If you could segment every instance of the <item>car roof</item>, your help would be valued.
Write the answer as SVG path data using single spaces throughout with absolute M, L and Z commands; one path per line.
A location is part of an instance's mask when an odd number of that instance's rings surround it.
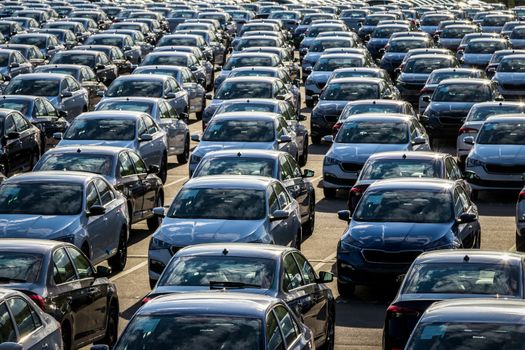
M 453 79 L 448 79 L 442 80 L 439 84 L 439 85 L 458 84 L 477 84 L 481 85 L 481 84 L 485 85 L 489 85 L 493 82 L 492 81 L 488 79 L 472 78 L 451 78 Z
M 80 153 L 94 154 L 117 155 L 123 151 L 132 151 L 126 148 L 107 146 L 99 146 L 84 145 L 80 146 L 68 146 L 52 148 L 45 153 L 46 155 L 53 154 L 75 153 L 82 154 Z
M 228 81 L 229 82 L 255 82 L 272 83 L 276 81 L 280 81 L 280 79 L 276 77 L 260 77 L 246 76 L 243 76 L 239 77 L 231 77 L 227 78 L 224 82 Z
M 71 76 L 67 74 L 53 73 L 28 73 L 24 74 L 20 74 L 13 78 L 14 79 L 42 79 L 59 80 L 66 79 L 64 78 L 69 77 Z
M 144 102 L 156 104 L 161 100 L 163 100 L 162 98 L 152 97 L 133 96 L 129 96 L 127 97 L 111 97 L 105 98 L 102 102 L 101 100 L 102 103 L 109 102 L 115 102 L 113 101 L 122 102 Z
M 449 190 L 454 187 L 456 183 L 453 181 L 434 178 L 399 178 L 395 179 L 390 179 L 377 181 L 370 185 L 369 189 L 381 189 L 379 190 L 391 189 L 395 190 L 402 189 L 426 190 L 435 191 L 445 191 Z
M 368 159 L 368 161 L 376 160 L 381 159 L 391 159 L 428 160 L 443 159 L 449 155 L 445 153 L 433 152 L 409 151 L 392 151 L 388 152 L 381 152 L 372 154 Z
M 388 105 L 394 105 L 401 106 L 410 104 L 407 101 L 403 100 L 397 100 L 377 99 L 367 99 L 365 100 L 361 100 L 351 101 L 346 105 L 358 105 L 367 104 Z
M 483 250 L 459 249 L 452 250 L 446 249 L 448 250 L 436 250 L 423 253 L 416 258 L 414 264 L 435 263 L 457 263 L 466 264 L 470 263 L 474 264 L 479 263 L 495 263 L 504 262 L 508 264 L 521 265 L 525 257 L 521 254 L 508 251 L 507 252 Z
M 220 106 L 229 105 L 240 103 L 254 103 L 272 105 L 277 105 L 282 102 L 285 102 L 280 100 L 267 98 L 238 98 L 240 99 L 236 99 L 226 100 L 220 104 L 222 105 Z
M 413 119 L 413 116 L 404 114 L 396 113 L 364 113 L 362 114 L 357 114 L 349 116 L 345 121 L 345 123 L 349 121 L 378 121 L 393 122 L 408 121 Z
M 206 159 L 215 158 L 232 158 L 236 157 L 240 158 L 245 157 L 255 157 L 265 159 L 270 159 L 277 160 L 279 156 L 288 154 L 286 152 L 273 150 L 244 149 L 227 149 L 223 150 L 208 152 L 202 157 Z
M 236 112 L 229 112 L 221 113 L 214 115 L 213 120 L 246 120 L 244 121 L 261 120 L 272 121 L 281 116 L 280 114 L 270 112 L 248 111 L 238 111 Z
M 496 101 L 480 102 L 473 105 L 472 107 L 479 108 L 485 107 L 506 106 L 520 106 L 525 107 L 525 102 L 517 101 L 519 100 L 515 100 L 513 101 Z
M 455 57 L 448 54 L 418 54 L 416 55 L 412 55 L 407 59 L 409 60 L 428 59 L 433 59 L 437 58 L 442 59 L 447 59 L 449 60 Z
M 46 64 L 38 67 L 36 68 L 44 69 L 63 68 L 74 69 L 79 70 L 84 67 L 89 68 L 88 66 L 77 64 Z
M 240 257 L 263 258 L 267 258 L 274 259 L 281 256 L 284 252 L 293 251 L 297 251 L 293 248 L 283 246 L 264 244 L 259 244 L 255 245 L 250 243 L 211 243 L 209 244 L 199 244 L 186 247 L 180 250 L 176 253 L 177 257 L 186 256 L 194 256 L 198 255 L 207 256 L 233 256 Z
M 219 175 L 215 176 L 207 176 L 192 178 L 182 186 L 186 189 L 189 188 L 212 188 L 217 189 L 221 188 L 238 189 L 243 189 L 264 190 L 272 183 L 276 181 L 275 179 L 268 177 L 264 177 L 245 175 Z
M 53 250 L 57 246 L 69 245 L 70 244 L 61 241 L 40 239 L 9 238 L 3 238 L 0 242 L 0 251 L 4 252 L 7 251 L 21 251 L 29 253 L 33 253 L 44 254 L 48 252 Z
M 468 44 L 469 45 L 474 43 L 485 42 L 506 42 L 507 40 L 507 39 L 496 37 L 486 37 L 484 38 L 476 38 L 471 40 Z M 525 29 L 525 26 L 524 27 Z
M 519 122 L 521 123 L 525 122 L 525 115 L 523 114 L 503 114 L 501 115 L 491 116 L 486 119 L 485 122 L 486 123 L 490 122 L 495 123 L 515 123 Z
M 364 55 L 357 53 L 347 53 L 341 52 L 343 53 L 334 53 L 322 54 L 320 58 L 321 59 L 340 58 L 349 58 L 364 59 Z
M 123 75 L 119 76 L 116 80 L 140 80 L 159 81 L 164 81 L 169 79 L 173 77 L 167 75 L 151 74 L 130 74 L 128 75 Z
M 11 183 L 30 182 L 47 182 L 70 183 L 76 183 L 83 184 L 89 181 L 94 178 L 101 178 L 101 176 L 93 173 L 82 172 L 66 171 L 40 171 L 36 172 L 32 172 L 24 173 L 6 179 L 3 184 Z
M 450 67 L 446 68 L 441 68 L 433 70 L 432 74 L 439 73 L 458 72 L 472 73 L 475 72 L 481 72 L 480 70 L 476 68 L 456 67 Z
M 331 79 L 328 85 L 338 83 L 363 83 L 380 84 L 380 83 L 385 81 L 384 79 L 375 77 L 344 77 L 340 78 Z
M 240 57 L 260 57 L 271 58 L 276 56 L 276 54 L 274 53 L 254 51 L 250 51 L 248 52 L 241 52 L 232 54 L 228 59 Z
M 75 118 L 77 119 L 82 118 L 80 119 L 91 118 L 89 119 L 96 118 L 112 118 L 133 119 L 137 119 L 143 116 L 148 116 L 148 114 L 144 112 L 129 111 L 106 110 L 102 111 L 85 112 Z
M 79 54 L 84 55 L 88 54 L 96 56 L 101 54 L 100 51 L 91 50 L 87 50 L 81 49 L 77 50 L 73 49 L 73 50 L 60 51 L 59 53 L 64 54 Z

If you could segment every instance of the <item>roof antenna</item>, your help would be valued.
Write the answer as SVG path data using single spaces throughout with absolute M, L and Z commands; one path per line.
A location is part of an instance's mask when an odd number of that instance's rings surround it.
M 239 157 L 241 157 L 241 152 L 238 152 L 237 155 Z
M 227 255 L 229 253 L 228 249 L 225 248 L 222 252 L 223 255 Z
M 463 260 L 466 262 L 468 262 L 470 259 L 468 255 L 465 255 Z
M 403 154 L 402 159 L 406 159 L 406 154 Z
M 77 150 L 77 153 L 81 153 L 81 149 L 79 147 Z

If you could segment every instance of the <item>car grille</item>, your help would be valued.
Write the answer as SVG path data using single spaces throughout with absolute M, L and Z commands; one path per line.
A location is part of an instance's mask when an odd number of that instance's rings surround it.
M 345 179 L 339 178 L 329 175 L 325 175 L 325 177 L 324 177 L 326 181 L 332 184 L 343 186 L 352 186 L 355 184 L 356 180 L 357 179 Z
M 489 164 L 485 164 L 485 168 L 488 173 L 505 174 L 521 174 L 525 173 L 525 165 L 521 164 L 513 165 Z
M 520 91 L 521 90 L 525 90 L 525 84 L 501 84 L 502 88 L 506 90 L 516 90 Z
M 317 82 L 316 84 L 319 89 L 323 89 L 325 87 L 326 83 L 327 82 Z
M 357 172 L 361 170 L 363 166 L 363 164 L 353 163 L 341 163 L 341 168 L 345 171 L 353 172 Z
M 413 262 L 413 261 L 423 252 L 419 250 L 415 251 L 408 251 L 392 252 L 380 250 L 364 249 L 362 252 L 364 259 L 369 262 L 380 263 L 390 263 L 409 264 Z
M 403 82 L 405 83 L 400 84 L 400 88 L 401 87 L 407 90 L 420 90 L 424 87 L 425 83 L 426 82 L 416 83 L 409 83 Z
M 171 255 L 175 255 L 181 248 L 181 247 L 172 246 L 171 245 L 170 250 Z
M 439 119 L 442 124 L 458 125 L 462 124 L 463 121 L 465 117 L 465 115 L 461 115 L 463 116 L 453 117 L 454 116 L 440 117 Z

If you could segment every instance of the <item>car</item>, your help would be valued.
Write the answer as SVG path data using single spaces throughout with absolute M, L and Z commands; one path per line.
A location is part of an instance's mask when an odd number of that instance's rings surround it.
M 134 343 L 141 348 L 150 348 L 159 346 L 167 348 L 179 348 L 217 346 L 226 349 L 251 348 L 276 349 L 284 348 L 302 350 L 315 349 L 313 333 L 297 318 L 292 310 L 280 299 L 255 294 L 227 292 L 219 293 L 207 291 L 198 293 L 161 296 L 144 305 L 132 318 L 113 349 L 118 350 L 131 349 Z M 102 346 L 99 350 L 108 349 Z M 168 337 L 161 337 L 164 333 Z
M 350 28 L 354 31 L 357 32 L 362 24 L 364 23 L 366 19 L 371 13 L 368 9 L 360 9 L 352 8 L 341 11 L 340 15 L 340 19 Z
M 484 70 L 487 66 L 492 56 L 496 51 L 509 49 L 511 47 L 507 39 L 491 38 L 480 38 L 471 40 L 464 49 L 464 53 L 460 57 L 460 62 L 463 67 L 467 67 L 478 68 Z
M 499 64 L 503 58 L 509 55 L 518 54 L 525 54 L 525 50 L 519 50 L 509 49 L 507 50 L 499 50 L 493 53 L 488 65 L 487 64 L 486 72 L 488 77 L 491 78 L 493 77 L 496 71 Z
M 408 51 L 415 49 L 430 48 L 434 46 L 433 40 L 423 37 L 417 37 L 399 36 L 401 37 L 391 38 L 384 47 L 379 49 L 379 54 L 383 53 L 379 63 L 379 66 L 388 72 L 392 78 L 395 76 L 395 71 L 401 64 Z
M 223 176 L 205 176 L 191 179 L 185 183 L 175 198 L 166 214 L 163 208 L 154 209 L 156 214 L 164 217 L 161 225 L 151 237 L 148 253 L 149 269 L 149 279 L 157 281 L 163 268 L 167 265 L 172 255 L 182 248 L 191 245 L 202 243 L 217 243 L 234 242 L 275 244 L 300 248 L 302 240 L 301 219 L 299 205 L 290 195 L 281 182 L 273 178 L 237 175 L 227 175 Z
M 176 110 L 179 115 L 188 115 L 188 101 L 188 92 L 182 88 L 180 84 L 172 77 L 167 75 L 141 74 L 128 75 L 120 76 L 111 83 L 100 102 L 107 100 L 108 98 L 133 97 L 139 97 L 162 98 L 172 106 Z
M 257 150 L 233 150 L 213 151 L 208 153 L 202 158 L 192 176 L 193 178 L 205 176 L 218 175 L 243 175 L 266 176 L 280 180 L 290 194 L 298 203 L 300 207 L 301 218 L 301 222 L 303 226 L 303 236 L 310 236 L 313 232 L 315 225 L 315 190 L 312 184 L 305 179 L 313 177 L 314 171 L 306 169 L 302 172 L 297 162 L 289 154 L 279 151 Z
M 3 332 L 0 341 L 6 349 L 20 349 L 37 350 L 41 349 L 43 344 L 48 344 L 49 349 L 62 349 L 62 337 L 59 325 L 53 317 L 45 313 L 23 293 L 5 288 L 0 288 L 0 316 L 2 320 L 2 324 Z
M 107 260 L 110 267 L 115 271 L 123 271 L 127 260 L 127 243 L 129 235 L 129 220 L 125 197 L 114 189 L 101 175 L 76 172 L 50 171 L 26 173 L 9 178 L 0 184 L 0 210 L 1 226 L 4 231 L 4 238 L 50 239 L 72 243 L 78 248 L 95 264 Z
M 353 78 L 366 77 L 379 78 L 384 80 L 390 84 L 394 84 L 392 79 L 386 70 L 381 68 L 369 67 L 354 67 L 350 68 L 343 68 L 335 69 L 330 76 L 327 82 L 327 85 L 332 79 L 345 78 Z
M 200 48 L 203 54 L 210 63 L 215 63 L 214 58 L 214 51 L 212 48 L 201 36 L 193 34 L 177 33 L 171 33 L 163 36 L 157 43 L 157 47 L 168 46 L 194 46 Z
M 356 47 L 356 42 L 352 38 L 336 36 L 332 36 L 326 37 L 321 37 L 315 38 L 308 49 L 308 51 L 303 58 L 302 63 L 302 68 L 303 82 L 311 72 L 313 68 L 317 62 L 319 58 L 323 54 L 326 49 L 333 48 L 340 48 L 347 47 L 349 48 Z
M 455 19 L 453 13 L 441 12 L 430 12 L 422 15 L 420 19 L 420 30 L 428 33 L 431 35 L 435 34 L 435 32 L 438 28 L 439 23 L 442 21 Z
M 213 63 L 220 65 L 224 64 L 224 60 L 226 55 L 226 49 L 224 45 L 220 43 L 218 38 L 212 31 L 204 30 L 180 30 L 182 31 L 177 31 L 173 34 L 197 35 L 200 36 L 211 50 L 213 59 Z M 179 44 L 171 44 L 172 46 Z M 158 42 L 160 43 L 163 38 Z
M 498 102 L 482 102 L 474 104 L 471 108 L 459 131 L 456 143 L 457 152 L 456 153 L 459 162 L 464 165 L 466 158 L 470 152 L 472 145 L 465 143 L 465 138 L 470 137 L 475 138 L 484 122 L 488 117 L 497 115 L 508 114 L 514 114 L 525 113 L 525 104 L 517 101 L 500 101 Z
M 525 72 L 525 54 L 512 54 L 502 58 L 495 71 L 495 75 L 493 76 L 492 80 L 497 83 L 500 94 L 506 99 L 521 100 L 520 96 L 525 93 L 525 89 L 521 83 L 523 77 Z
M 70 49 L 77 45 L 78 45 L 78 41 L 77 37 L 73 32 L 68 29 L 52 28 L 46 28 L 42 29 L 38 29 L 32 32 L 37 33 L 45 33 L 52 34 L 56 36 L 60 44 L 64 46 L 66 50 Z
M 8 95 L 25 95 L 46 97 L 56 110 L 66 113 L 69 118 L 73 119 L 81 113 L 88 110 L 89 102 L 88 91 L 82 87 L 79 82 L 70 75 L 51 73 L 32 73 L 15 76 L 3 90 L 3 94 Z
M 510 45 L 511 43 L 512 48 L 517 49 L 524 49 L 525 47 L 525 25 L 519 25 L 521 26 L 516 26 L 512 31 L 509 37 Z
M 57 241 L 34 239 L 3 239 L 0 244 L 0 264 L 2 268 L 1 278 L 3 282 L 3 287 L 22 292 L 34 302 L 39 308 L 32 310 L 33 317 L 37 317 L 42 311 L 55 318 L 53 324 L 58 324 L 61 330 L 62 336 L 52 349 L 60 349 L 69 350 L 78 348 L 95 341 L 107 343 L 113 345 L 117 338 L 118 324 L 119 300 L 116 287 L 109 279 L 110 269 L 100 266 L 96 268 L 91 264 L 86 256 L 73 244 Z M 90 290 L 93 298 L 86 298 L 82 295 Z M 85 319 L 89 319 L 94 322 L 81 322 Z M 77 306 L 72 309 L 71 304 Z
M 456 250 L 438 250 L 423 253 L 417 257 L 405 276 L 396 296 L 387 309 L 384 323 L 383 344 L 383 349 L 394 349 L 404 347 L 417 322 L 435 302 L 454 299 L 492 298 L 496 306 L 500 300 L 493 299 L 524 299 L 523 288 L 523 260 L 520 255 L 512 252 L 482 251 L 459 249 Z
M 15 35 L 18 33 L 24 33 L 25 30 L 15 21 L 2 19 L 0 22 L 0 31 L 6 40 L 9 40 L 11 36 Z
M 380 22 L 387 20 L 396 20 L 397 16 L 393 13 L 387 13 L 381 11 L 376 13 L 372 13 L 366 16 L 365 20 L 362 23 L 357 32 L 361 40 L 365 40 L 373 31 Z
M 32 73 L 32 65 L 20 52 L 16 50 L 6 49 L 0 49 L 0 74 L 6 79 L 11 79 L 19 74 Z
M 393 33 L 410 31 L 410 27 L 408 25 L 398 24 L 387 24 L 379 23 L 374 29 L 370 36 L 366 46 L 375 60 L 381 58 L 382 48 L 383 50 L 389 41 L 390 37 Z
M 486 79 L 487 77 L 484 71 L 478 69 L 472 68 L 443 68 L 441 69 L 437 69 L 433 71 L 430 74 L 424 86 L 420 92 L 418 106 L 419 114 L 423 114 L 430 103 L 426 100 L 432 97 L 431 96 L 441 81 L 448 79 L 465 78 Z
M 328 143 L 333 143 L 323 159 L 323 192 L 326 199 L 335 197 L 338 189 L 350 189 L 357 179 L 358 175 L 369 156 L 377 152 L 394 151 L 429 151 L 430 147 L 428 137 L 423 127 L 413 116 L 397 114 L 366 113 L 348 117 L 344 122 L 335 139 L 332 135 L 326 136 L 322 139 Z
M 221 149 L 252 149 L 279 150 L 287 152 L 297 161 L 299 157 L 299 153 L 296 135 L 293 129 L 286 121 L 283 116 L 278 114 L 265 112 L 246 112 L 230 112 L 214 116 L 201 136 L 194 134 L 190 138 L 199 144 L 193 151 L 190 159 L 189 170 L 191 176 L 196 167 L 204 155 L 209 152 Z
M 9 41 L 10 44 L 25 44 L 37 46 L 40 50 L 43 55 L 48 59 L 52 58 L 56 53 L 66 49 L 62 44 L 61 45 L 55 35 L 51 34 L 41 33 L 28 33 L 22 34 L 17 34 L 11 37 Z
M 353 294 L 356 285 L 394 284 L 399 275 L 405 274 L 416 257 L 425 251 L 440 249 L 480 248 L 481 232 L 477 207 L 470 199 L 463 186 L 456 181 L 437 179 L 399 179 L 376 181 L 365 191 L 353 214 L 347 210 L 339 211 L 338 215 L 340 219 L 348 222 L 348 227 L 343 234 L 337 247 L 338 290 L 340 295 L 347 296 Z
M 473 195 L 477 196 L 478 192 L 482 190 L 494 190 L 511 189 L 520 190 L 523 186 L 522 174 L 524 166 L 522 165 L 524 161 L 521 155 L 524 145 L 520 140 L 525 134 L 525 117 L 521 114 L 508 114 L 488 117 L 481 127 L 476 137 L 466 137 L 463 142 L 473 146 L 466 159 L 465 174 L 473 189 Z
M 94 20 L 98 25 L 100 29 L 107 29 L 112 22 L 105 13 L 104 11 L 96 10 L 76 10 L 76 9 L 69 13 L 69 17 L 90 18 Z
M 439 36 L 438 42 L 438 46 L 444 48 L 449 49 L 455 51 L 459 46 L 464 36 L 467 34 L 480 32 L 479 26 L 472 24 L 456 24 L 445 27 L 442 31 Z
M 156 285 L 143 301 L 151 300 L 161 295 L 184 292 L 194 293 L 209 290 L 213 282 L 223 283 L 225 288 L 238 286 L 245 293 L 262 294 L 281 299 L 294 311 L 313 332 L 316 346 L 330 348 L 334 342 L 335 300 L 331 291 L 326 284 L 334 278 L 330 272 L 321 271 L 318 275 L 302 253 L 297 249 L 272 245 L 259 245 L 236 243 L 199 245 L 185 248 L 178 251 L 168 264 Z M 220 281 L 215 280 L 217 275 L 221 276 Z M 235 266 L 236 272 L 230 271 Z
M 243 53 L 255 52 L 264 53 L 270 53 L 277 54 L 281 60 L 281 64 L 287 69 L 290 76 L 293 80 L 300 79 L 300 67 L 298 64 L 298 59 L 294 58 L 288 49 L 279 47 L 278 48 L 274 47 L 248 47 L 250 48 L 245 48 L 240 52 Z
M 14 50 L 20 52 L 24 58 L 32 64 L 33 68 L 48 63 L 45 57 L 37 47 L 33 45 L 19 44 L 1 44 L 0 47 L 1 49 L 5 49 Z
M 421 122 L 431 137 L 432 138 L 446 138 L 450 136 L 456 136 L 471 107 L 476 103 L 487 101 L 502 101 L 503 97 L 501 96 L 495 83 L 487 79 L 459 78 L 454 79 L 447 79 L 440 82 L 433 93 L 430 99 L 424 97 L 424 101 L 429 103 L 426 109 L 420 118 Z
M 525 305 L 524 301 L 502 300 L 495 303 L 493 299 L 470 299 L 468 300 L 453 300 L 436 303 L 427 310 L 416 327 L 408 342 L 406 349 L 411 350 L 427 348 L 437 348 L 436 346 L 447 348 L 458 346 L 468 348 L 479 348 L 487 349 L 504 344 L 507 349 L 519 349 L 521 345 L 519 341 L 523 335 L 521 328 L 523 324 L 521 317 L 521 308 Z M 422 334 L 426 330 L 435 329 L 440 326 L 439 331 L 428 337 Z
M 318 9 L 316 12 L 308 13 L 304 14 L 303 19 L 296 28 L 293 34 L 294 42 L 295 46 L 297 47 L 303 39 L 306 31 L 309 29 L 314 21 L 331 20 L 337 18 L 333 14 L 325 13 L 320 13 Z M 242 28 L 241 31 L 242 33 Z
M 463 186 L 466 193 L 470 196 L 471 192 L 470 185 L 463 178 L 462 173 L 455 159 L 450 155 L 445 153 L 429 152 L 404 152 L 395 151 L 391 152 L 382 152 L 371 155 L 365 163 L 354 185 L 349 191 L 348 204 L 349 211 L 354 211 L 362 195 L 370 185 L 380 180 L 396 178 L 439 178 L 458 182 Z
M 10 17 L 6 17 L 5 19 L 16 22 L 27 32 L 31 32 L 34 30 L 38 29 L 41 25 L 35 19 L 30 17 L 25 17 L 14 16 Z
M 507 14 L 501 13 L 495 13 L 493 14 L 489 14 L 483 18 L 480 27 L 481 27 L 481 31 L 486 32 L 490 32 L 499 33 L 502 31 L 503 27 L 507 22 L 514 21 L 517 19 L 515 14 L 505 13 Z
M 77 37 L 79 42 L 84 42 L 86 38 L 92 34 L 91 31 L 87 30 L 82 23 L 69 20 L 64 18 L 59 20 L 44 23 L 42 27 L 46 29 L 66 29 L 72 31 Z
M 78 45 L 80 46 L 75 46 L 74 50 L 79 50 L 98 51 L 105 54 L 110 62 L 116 65 L 117 69 L 117 76 L 129 73 L 132 71 L 132 63 L 128 60 L 124 54 L 121 49 L 115 46 L 107 45 Z
M 315 144 L 320 144 L 323 136 L 331 134 L 334 126 L 343 110 L 348 102 L 366 99 L 388 99 L 397 100 L 399 97 L 399 93 L 394 85 L 388 84 L 384 79 L 376 78 L 361 77 L 359 78 L 341 78 L 331 79 L 329 83 L 325 86 L 320 95 L 312 95 L 313 100 L 317 102 L 311 113 L 311 128 L 312 142 Z
M 50 65 L 65 64 L 82 65 L 87 66 L 92 69 L 99 81 L 107 85 L 111 84 L 117 77 L 118 73 L 117 66 L 111 62 L 105 54 L 99 51 L 83 50 L 68 50 L 56 53 L 49 62 Z
M 473 33 L 465 34 L 458 47 L 456 51 L 456 56 L 459 60 L 464 53 L 465 49 L 470 42 L 471 41 L 477 39 L 500 39 L 502 38 L 500 34 L 496 33 L 491 33 L 479 32 L 477 33 Z
M 130 35 L 122 34 L 100 33 L 89 36 L 84 42 L 84 45 L 107 45 L 116 46 L 122 50 L 125 56 L 128 60 L 134 64 L 139 64 L 142 60 L 143 56 L 141 47 L 136 44 L 133 39 Z

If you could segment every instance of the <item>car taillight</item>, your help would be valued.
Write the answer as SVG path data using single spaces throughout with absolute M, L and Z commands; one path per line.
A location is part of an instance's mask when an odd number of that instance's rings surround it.
M 151 301 L 152 299 L 153 298 L 147 296 L 143 298 L 141 302 L 142 304 L 143 305 Z
M 418 310 L 410 308 L 393 305 L 390 305 L 387 309 L 387 313 L 392 314 L 390 315 L 394 317 L 409 316 L 418 316 L 420 312 Z
M 520 201 L 525 199 L 525 191 L 521 191 L 519 194 L 519 199 Z
M 420 91 L 420 94 L 431 94 L 434 92 L 429 89 L 424 87 L 424 89 L 423 87 Z
M 473 128 L 465 127 L 463 127 L 459 129 L 459 133 L 460 135 L 470 133 L 477 133 L 478 131 L 477 129 Z
M 45 311 L 46 305 L 45 299 L 41 296 L 36 294 L 29 294 L 30 299 L 38 305 L 41 309 Z
M 332 131 L 333 135 L 335 136 L 338 132 L 340 128 L 342 125 L 342 123 L 340 122 L 338 122 L 333 126 Z
M 350 193 L 355 196 L 361 196 L 363 194 L 364 190 L 363 188 L 357 187 L 355 186 L 351 188 Z

